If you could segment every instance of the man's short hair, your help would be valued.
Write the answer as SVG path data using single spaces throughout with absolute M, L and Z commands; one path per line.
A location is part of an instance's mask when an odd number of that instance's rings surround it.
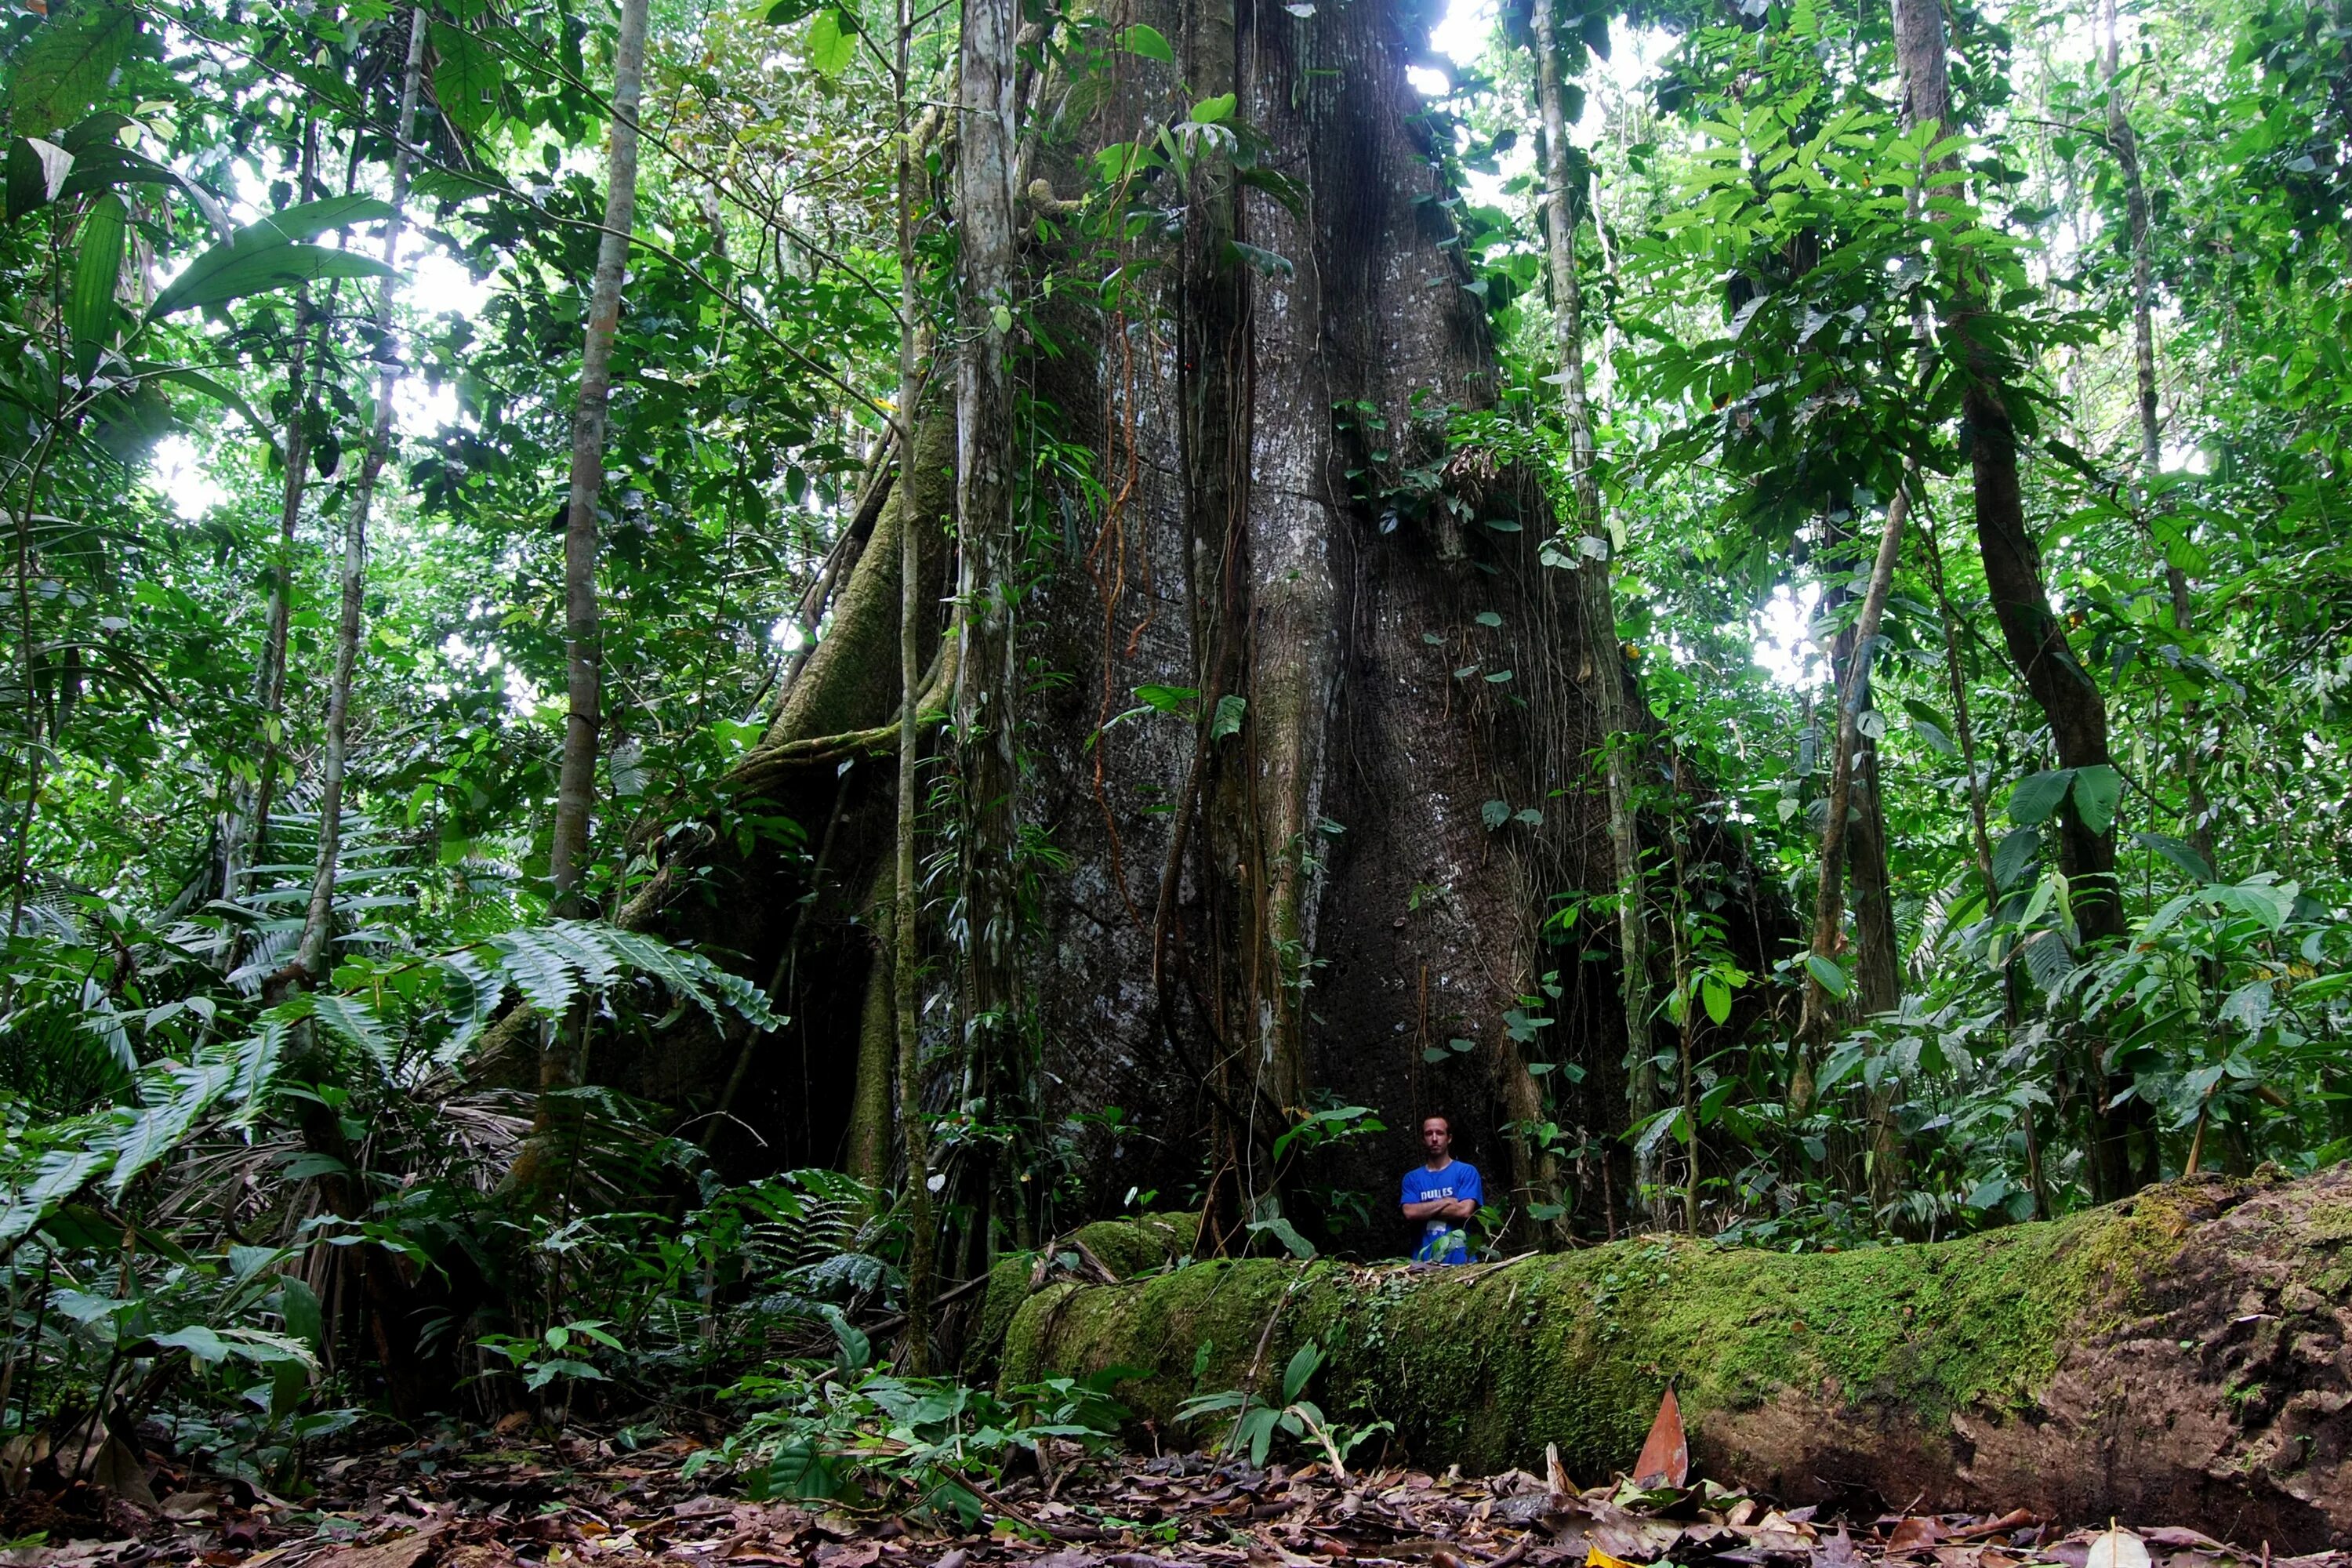
M 1429 1121 L 1437 1121 L 1444 1124 L 1449 1136 L 1451 1131 L 1450 1118 L 1443 1113 L 1433 1113 L 1422 1119 L 1421 1126 L 1424 1131 Z

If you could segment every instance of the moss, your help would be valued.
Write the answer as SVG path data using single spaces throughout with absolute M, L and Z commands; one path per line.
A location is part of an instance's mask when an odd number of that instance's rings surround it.
M 1199 1216 L 1193 1213 L 1149 1215 L 1129 1219 L 1094 1222 L 1077 1230 L 1074 1238 L 1113 1272 L 1125 1279 L 1157 1270 L 1191 1254 L 1198 1235 Z
M 1190 1254 L 1197 1237 L 1198 1215 L 1176 1213 L 1093 1223 L 1080 1228 L 1075 1237 L 1113 1273 L 1130 1278 L 1156 1271 Z M 1037 1257 L 1031 1252 L 1003 1256 L 992 1268 L 978 1321 L 966 1346 L 962 1363 L 968 1376 L 988 1377 L 1008 1360 L 1007 1333 L 1019 1310 L 1030 1300 Z
M 1933 1245 L 1807 1257 L 1736 1250 L 1706 1243 L 1638 1241 L 1479 1268 L 1420 1272 L 1263 1260 L 1202 1263 L 1118 1287 L 1063 1287 L 1024 1305 L 1011 1325 L 1003 1366 L 1008 1380 L 1126 1365 L 1145 1369 L 1121 1394 L 1140 1415 L 1165 1425 L 1185 1395 L 1265 1381 L 1310 1336 L 1330 1354 L 1321 1393 L 1327 1408 L 1355 1421 L 1392 1420 L 1407 1451 L 1482 1468 L 1529 1463 L 1554 1441 L 1575 1473 L 1603 1476 L 1631 1460 L 1667 1379 L 1675 1379 L 1694 1426 L 1791 1396 L 1822 1411 L 1871 1405 L 1899 1409 L 1931 1433 L 1965 1407 L 2026 1407 L 2050 1378 L 2072 1326 L 2130 1312 L 2138 1288 L 2180 1245 L 2182 1213 L 2160 1202 Z

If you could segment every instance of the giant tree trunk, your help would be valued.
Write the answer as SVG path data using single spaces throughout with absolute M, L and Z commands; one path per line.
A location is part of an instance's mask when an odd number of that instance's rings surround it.
M 1034 182 L 1023 193 L 1067 238 L 1024 236 L 1012 345 L 1037 407 L 1058 411 L 1060 443 L 1090 451 L 1107 507 L 1040 467 L 1034 510 L 1061 538 L 1033 548 L 1011 662 L 968 638 L 1017 734 L 1019 826 L 1032 844 L 1013 976 L 1044 1123 L 1117 1106 L 1125 1119 L 1080 1130 L 1072 1174 L 1097 1213 L 1133 1187 L 1207 1191 L 1212 1245 L 1277 1203 L 1309 1231 L 1332 1228 L 1304 1191 L 1351 1189 L 1385 1214 L 1421 1115 L 1444 1111 L 1504 1208 L 1563 1199 L 1601 1227 L 1601 1173 L 1563 1195 L 1542 1189 L 1537 1152 L 1510 1130 L 1531 1114 L 1606 1136 L 1624 1127 L 1623 1020 L 1613 970 L 1543 931 L 1556 896 L 1614 890 L 1594 683 L 1623 673 L 1575 668 L 1587 637 L 1572 571 L 1543 563 L 1554 525 L 1536 478 L 1480 449 L 1448 451 L 1443 411 L 1491 399 L 1491 344 L 1452 237 L 1392 5 L 1325 5 L 1305 19 L 1257 0 L 1189 9 L 1148 0 L 1128 16 L 1178 42 L 1175 68 L 1121 52 L 1108 89 L 1056 114 L 1024 172 L 1062 193 L 1085 189 L 1095 152 L 1185 116 L 1196 96 L 1232 90 L 1255 138 L 1255 179 L 1206 147 L 1183 187 L 1161 172 L 1138 197 L 1185 221 L 1098 239 Z M 896 525 L 935 517 L 940 442 L 918 431 L 914 501 L 902 482 L 852 574 L 830 629 L 739 783 L 810 824 L 832 797 L 836 764 L 866 752 L 824 738 L 895 723 L 900 664 L 891 646 L 898 584 Z M 764 1160 L 835 1159 L 856 1090 L 852 1073 L 873 951 L 846 900 L 811 921 L 793 1017 L 734 1109 L 771 1138 Z M 735 947 L 768 973 L 803 889 L 792 857 L 711 838 L 666 866 L 629 918 Z M 1390 1131 L 1277 1163 L 1270 1145 L 1318 1094 L 1374 1109 Z M 843 888 L 865 888 L 888 847 L 887 793 L 854 778 L 835 854 Z M 625 1087 L 695 1110 L 698 1051 L 689 1041 L 648 1060 L 602 1063 Z M 1090 288 L 1033 293 L 1043 267 L 1105 269 L 1097 245 L 1122 247 L 1127 288 L 1098 307 Z M 1107 727 L 1147 685 L 1198 694 Z M 935 963 L 923 1018 L 949 1017 L 955 976 Z M 1034 353 L 1024 314 L 1052 334 L 1058 353 Z M 952 960 L 952 932 L 925 945 Z
M 1027 1296 L 1028 1264 L 1008 1261 L 993 1282 L 989 1323 L 1003 1326 L 1002 1376 L 1009 1383 L 1119 1365 L 1143 1369 L 1118 1395 L 1167 1438 L 1183 1398 L 1261 1379 L 1310 1338 L 1329 1354 L 1313 1396 L 1349 1425 L 1386 1418 L 1414 1461 L 1474 1473 L 1533 1463 L 1555 1442 L 1570 1474 L 1588 1483 L 1630 1468 L 1664 1386 L 1675 1386 L 1691 1436 L 1695 1477 L 1763 1488 L 1785 1502 L 1815 1501 L 1855 1487 L 1915 1511 L 2029 1510 L 2068 1524 L 2123 1520 L 2188 1526 L 2281 1552 L 2352 1544 L 2352 1166 L 2300 1181 L 2188 1179 L 2062 1222 L 2016 1226 L 1944 1243 L 1825 1255 L 1748 1251 L 1657 1237 L 1487 1267 L 1410 1270 L 1265 1261 L 1199 1264 L 1116 1285 L 1057 1283 Z M 1177 1235 L 1121 1249 L 1104 1237 L 1089 1249 L 1136 1271 L 1184 1244 Z

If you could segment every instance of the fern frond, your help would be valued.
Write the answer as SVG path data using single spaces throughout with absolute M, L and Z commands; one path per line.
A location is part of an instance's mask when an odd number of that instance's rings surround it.
M 110 1152 L 85 1145 L 56 1147 L 47 1152 L 36 1165 L 29 1180 L 11 1192 L 6 1208 L 0 1211 L 0 1246 L 12 1246 L 102 1171 L 111 1155 Z
M 578 991 L 577 975 L 560 945 L 549 941 L 542 931 L 520 927 L 489 939 L 486 945 L 498 955 L 503 973 L 534 1008 L 550 1017 L 561 1017 Z
M 489 1025 L 506 991 L 504 975 L 493 973 L 471 949 L 442 956 L 435 964 L 442 975 L 442 1003 L 454 1026 L 451 1034 L 435 1055 L 435 1066 L 444 1068 L 456 1062 Z

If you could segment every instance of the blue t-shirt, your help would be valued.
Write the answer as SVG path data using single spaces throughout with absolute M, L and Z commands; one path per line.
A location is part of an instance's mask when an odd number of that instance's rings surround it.
M 1450 1161 L 1444 1168 L 1433 1171 L 1424 1166 L 1412 1167 L 1402 1178 L 1401 1203 L 1407 1205 L 1438 1199 L 1466 1199 L 1475 1204 L 1484 1203 L 1481 1177 L 1475 1167 L 1461 1161 Z M 1423 1221 L 1424 1231 L 1414 1260 L 1458 1264 L 1469 1261 L 1465 1247 L 1458 1240 L 1444 1258 L 1433 1258 L 1432 1249 L 1447 1232 L 1460 1229 L 1462 1223 L 1435 1216 Z

